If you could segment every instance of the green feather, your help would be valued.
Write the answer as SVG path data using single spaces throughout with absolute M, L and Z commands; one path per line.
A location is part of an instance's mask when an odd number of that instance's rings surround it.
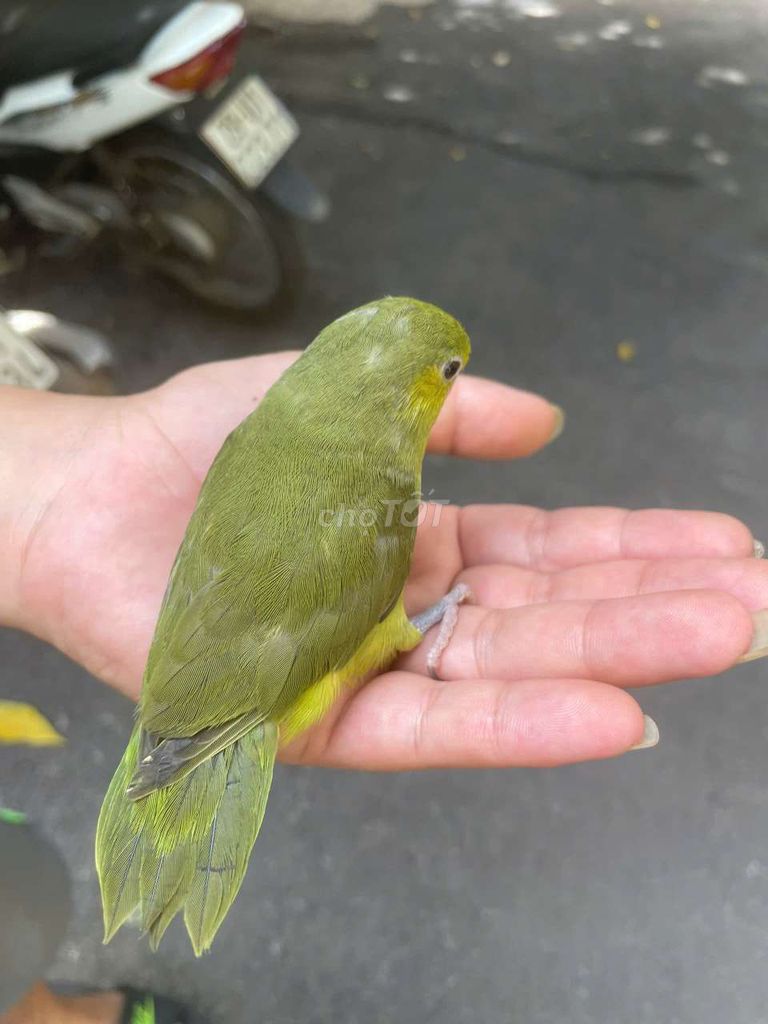
M 134 911 L 139 902 L 139 883 L 141 863 L 140 836 L 136 826 L 134 809 L 127 802 L 124 794 L 136 760 L 140 739 L 140 730 L 136 726 L 120 764 L 109 786 L 100 814 L 96 835 L 96 864 L 101 886 L 104 923 L 105 941 L 109 940 Z
M 250 854 L 263 820 L 277 748 L 277 728 L 269 724 L 255 729 L 234 745 L 227 770 L 225 791 L 206 837 L 199 842 L 194 875 L 185 905 L 184 919 L 196 956 L 207 950 L 241 886 Z
M 132 801 L 124 792 L 138 754 L 139 736 L 136 730 L 104 801 L 97 831 L 97 866 L 104 910 L 105 942 L 138 908 L 142 926 L 155 948 L 174 916 L 183 909 L 185 922 L 196 956 L 208 949 L 242 883 L 253 844 L 261 826 L 269 792 L 277 746 L 278 727 L 270 723 L 257 726 L 222 753 L 217 754 L 181 780 L 138 801 Z

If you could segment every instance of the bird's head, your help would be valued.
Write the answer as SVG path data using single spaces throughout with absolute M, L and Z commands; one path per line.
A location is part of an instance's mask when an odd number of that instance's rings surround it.
M 382 419 L 426 437 L 455 380 L 470 358 L 470 343 L 466 332 L 457 320 L 436 306 L 410 298 L 387 297 L 354 309 L 326 327 L 308 349 L 302 359 L 307 382 L 322 368 L 324 400 L 328 402 L 328 413 L 343 418 L 350 414 L 356 419 L 370 417 L 371 428 L 381 427 Z

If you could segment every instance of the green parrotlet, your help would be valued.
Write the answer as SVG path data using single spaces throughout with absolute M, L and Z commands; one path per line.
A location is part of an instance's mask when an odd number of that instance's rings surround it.
M 146 665 L 134 730 L 106 795 L 96 831 L 96 859 L 101 888 L 106 941 L 135 913 L 155 948 L 174 916 L 181 911 L 196 955 L 209 948 L 240 887 L 263 818 L 278 747 L 323 716 L 341 690 L 417 644 L 428 628 L 442 620 L 450 628 L 462 587 L 410 622 L 402 605 L 415 539 L 414 517 L 396 513 L 419 494 L 426 440 L 455 378 L 470 357 L 470 342 L 461 324 L 439 308 L 410 298 L 385 298 L 349 312 L 325 328 L 224 443 L 205 480 L 172 569 Z

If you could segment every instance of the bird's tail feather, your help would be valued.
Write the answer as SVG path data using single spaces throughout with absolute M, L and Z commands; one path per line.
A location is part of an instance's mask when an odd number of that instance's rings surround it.
M 125 793 L 137 764 L 142 732 L 137 725 L 107 792 L 99 819 L 96 837 L 96 862 L 101 888 L 106 942 L 136 910 L 143 930 L 148 933 L 154 949 L 175 915 L 183 910 L 185 922 L 196 956 L 208 949 L 240 887 L 264 815 L 277 748 L 277 727 L 271 723 L 261 723 L 226 749 L 199 765 L 189 775 L 139 800 L 131 800 Z

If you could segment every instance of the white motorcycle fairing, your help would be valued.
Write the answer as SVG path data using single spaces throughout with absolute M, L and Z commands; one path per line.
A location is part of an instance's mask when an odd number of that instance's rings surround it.
M 150 41 L 134 64 L 100 75 L 80 86 L 74 85 L 75 69 L 70 69 L 10 87 L 0 99 L 0 142 L 36 146 L 59 152 L 84 152 L 103 138 L 115 135 L 136 124 L 146 121 L 190 98 L 195 94 L 170 90 L 152 81 L 152 77 L 182 64 L 237 27 L 243 19 L 243 10 L 238 4 L 221 0 L 195 0 L 167 22 Z

